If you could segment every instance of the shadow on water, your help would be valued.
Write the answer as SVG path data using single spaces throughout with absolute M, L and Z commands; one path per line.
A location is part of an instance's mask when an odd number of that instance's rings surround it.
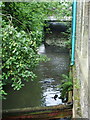
M 63 74 L 68 74 L 69 66 L 69 55 L 68 50 L 64 49 L 63 50 L 58 47 L 50 46 L 46 46 L 46 48 L 44 48 L 44 51 L 41 51 L 43 55 L 44 54 L 51 59 L 50 60 L 50 61 L 45 62 L 41 62 L 37 68 L 36 67 L 35 72 L 37 76 L 37 77 L 34 81 L 30 81 L 26 83 L 24 87 L 19 91 L 15 91 L 11 88 L 8 86 L 5 88 L 8 93 L 6 100 L 3 100 L 3 109 L 21 108 L 28 107 L 45 106 L 51 106 L 61 104 L 63 104 L 61 99 L 59 99 L 60 95 L 60 90 L 57 86 L 61 83 L 62 75 Z M 44 46 L 45 45 L 42 45 L 42 49 Z M 55 95 L 57 95 L 56 99 L 55 96 Z M 59 119 L 62 120 L 64 119 Z

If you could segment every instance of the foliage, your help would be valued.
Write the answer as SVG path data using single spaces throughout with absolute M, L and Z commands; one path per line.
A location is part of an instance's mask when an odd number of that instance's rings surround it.
M 62 84 L 57 87 L 59 87 L 61 91 L 61 95 L 60 98 L 64 100 L 68 95 L 68 92 L 71 91 L 72 91 L 73 87 L 72 77 L 70 73 L 69 76 L 68 76 L 64 74 L 62 74 L 63 80 L 62 79 Z
M 67 22 L 66 27 L 67 28 L 66 32 L 62 32 L 62 34 L 66 40 L 65 45 L 68 49 L 71 49 L 71 22 Z
M 69 22 L 67 26 L 67 28 L 66 35 L 64 36 L 68 36 L 67 39 L 66 43 L 65 43 L 67 47 L 67 48 L 71 49 L 71 22 Z
M 3 78 L 2 76 L 3 82 L 5 85 L 7 82 L 12 83 L 13 88 L 18 90 L 23 86 L 22 81 L 22 77 L 23 79 L 23 80 L 27 80 L 31 79 L 32 80 L 35 76 L 35 75 L 32 71 L 33 68 L 38 64 L 40 60 L 40 56 L 37 54 L 37 50 L 36 43 L 28 36 L 30 35 L 27 35 L 24 31 L 18 32 L 17 33 L 17 28 L 13 28 L 15 27 L 9 25 L 5 25 L 5 27 L 3 24 L 4 28 L 2 28 L 3 35 L 2 56 L 3 54 L 2 59 L 3 63 L 2 64 Z M 3 23 L 4 25 L 4 22 Z
M 4 96 L 8 94 L 3 90 L 2 85 L 3 87 L 3 85 L 2 81 L 0 81 L 0 100 L 1 98 L 5 99 L 5 97 Z
M 37 31 L 38 30 L 42 31 L 43 27 L 44 24 L 45 26 L 44 20 L 49 16 L 53 16 L 53 15 L 57 17 L 57 19 L 61 19 L 66 16 L 71 16 L 71 10 L 70 12 L 71 7 L 71 3 L 69 2 L 60 2 L 62 3 L 58 2 L 39 2 L 33 1 L 35 2 L 29 2 L 31 3 L 23 2 L 25 3 L 21 2 L 17 3 L 18 2 L 11 2 L 13 3 L 8 2 L 4 3 L 5 7 L 4 6 L 2 10 L 3 12 L 3 13 L 9 17 L 10 14 L 13 18 L 12 17 L 12 21 L 15 27 L 19 26 L 18 30 L 19 29 L 20 30 L 21 28 L 27 31 L 33 30 Z
M 11 84 L 11 85 L 15 90 L 19 90 L 23 85 L 24 87 L 24 81 L 33 80 L 36 76 L 33 72 L 33 70 L 38 64 L 41 60 L 45 61 L 47 57 L 43 57 L 37 54 L 37 50 L 43 40 L 43 29 L 45 25 L 44 21 L 47 17 L 57 13 L 59 17 L 63 17 L 64 13 L 65 13 L 66 9 L 60 9 L 64 6 L 65 6 L 64 3 L 62 4 L 59 2 L 29 2 L 31 3 L 27 2 L 3 2 L 2 7 L 2 20 L 3 18 L 2 25 L 2 33 L 3 37 L 2 42 L 3 42 L 2 47 L 2 70 L 3 72 L 2 77 L 2 81 L 0 84 L 1 85 L 0 89 L 2 90 L 2 94 L 6 95 L 2 88 L 3 85 Z M 67 14 L 71 15 L 70 11 L 69 13 L 68 11 Z

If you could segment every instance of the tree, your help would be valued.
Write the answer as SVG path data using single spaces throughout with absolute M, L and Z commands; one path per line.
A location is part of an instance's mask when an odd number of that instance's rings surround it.
M 2 42 L 3 42 L 2 47 L 2 82 L 0 83 L 1 87 L 0 88 L 2 92 L 0 94 L 6 94 L 4 90 L 3 92 L 2 86 L 7 84 L 9 83 L 15 90 L 19 90 L 23 85 L 24 87 L 24 82 L 22 81 L 26 81 L 33 80 L 36 76 L 33 72 L 33 70 L 38 64 L 41 60 L 45 61 L 47 59 L 37 54 L 37 50 L 43 40 L 43 29 L 45 25 L 45 24 L 44 20 L 49 16 L 57 13 L 58 15 L 58 17 L 63 17 L 63 15 L 68 11 L 66 10 L 61 8 L 63 7 L 65 8 L 65 6 L 64 1 L 62 5 L 60 2 L 32 2 L 28 3 L 24 2 L 16 3 L 18 2 L 6 2 L 2 4 L 2 16 L 3 20 L 2 21 L 2 33 L 3 37 Z M 67 8 L 69 9 L 70 5 L 70 2 L 66 7 Z M 68 15 L 72 15 L 70 14 L 72 13 L 68 12 Z

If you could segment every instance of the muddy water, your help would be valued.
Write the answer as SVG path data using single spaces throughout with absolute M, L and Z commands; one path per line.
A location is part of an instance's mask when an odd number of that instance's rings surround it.
M 6 89 L 8 93 L 6 100 L 3 100 L 3 109 L 21 108 L 27 107 L 44 106 L 50 106 L 55 105 L 62 104 L 62 100 L 58 98 L 60 95 L 60 90 L 57 86 L 61 83 L 62 75 L 63 74 L 68 74 L 69 66 L 69 55 L 68 50 L 59 48 L 60 47 L 48 46 L 44 46 L 44 43 L 41 47 L 40 45 L 39 54 L 44 54 L 51 59 L 50 60 L 50 61 L 40 63 L 38 67 L 35 70 L 37 77 L 34 81 L 32 81 L 25 83 L 25 86 L 19 91 L 15 91 L 11 88 L 8 85 Z M 55 100 L 54 97 L 55 95 L 59 95 L 58 96 Z

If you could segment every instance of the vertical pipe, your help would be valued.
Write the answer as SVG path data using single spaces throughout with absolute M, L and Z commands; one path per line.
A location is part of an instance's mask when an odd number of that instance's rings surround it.
M 77 7 L 77 3 L 76 0 L 73 1 L 72 15 L 72 47 L 71 60 L 71 65 L 74 65 L 75 61 L 75 47 L 76 33 L 76 13 L 77 9 L 76 11 Z

